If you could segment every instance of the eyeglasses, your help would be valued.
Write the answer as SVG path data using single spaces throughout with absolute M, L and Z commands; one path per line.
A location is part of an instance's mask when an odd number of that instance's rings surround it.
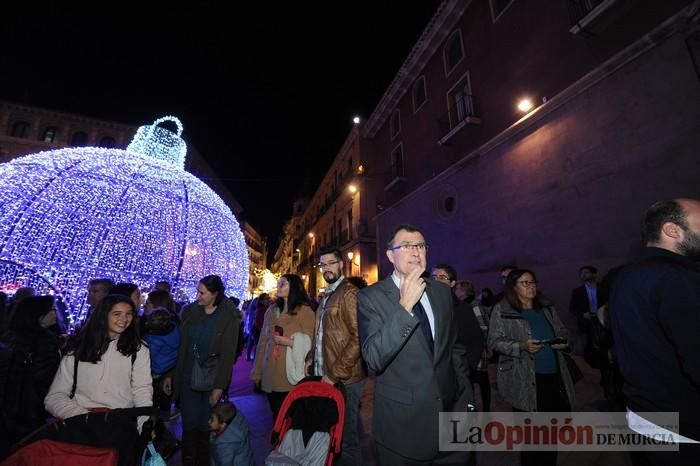
M 449 280 L 449 276 L 444 274 L 432 274 L 431 277 L 432 278 L 436 280 Z
M 323 269 L 335 264 L 342 262 L 341 260 L 334 260 L 336 261 L 331 261 L 327 263 L 323 263 L 321 262 L 317 264 L 317 266 Z
M 406 252 L 411 251 L 418 251 L 422 252 L 427 249 L 427 245 L 425 243 L 421 243 L 413 244 L 406 243 L 388 248 L 388 250 L 394 251 L 399 250 Z
M 534 287 L 538 284 L 537 283 L 536 281 L 532 281 L 522 280 L 520 281 L 516 281 L 515 283 L 523 287 Z

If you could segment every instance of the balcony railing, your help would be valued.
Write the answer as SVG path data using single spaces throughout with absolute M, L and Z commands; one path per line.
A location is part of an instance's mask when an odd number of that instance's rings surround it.
M 440 131 L 443 136 L 439 142 L 443 143 L 450 139 L 453 135 L 466 125 L 479 125 L 481 121 L 477 114 L 476 100 L 474 96 L 465 94 L 458 98 L 448 110 L 447 114 L 438 120 Z
M 386 191 L 397 185 L 406 181 L 405 171 L 402 169 L 398 169 L 398 167 L 392 167 L 384 173 L 384 190 Z
M 569 14 L 572 27 L 571 26 L 570 32 L 577 34 L 584 28 L 592 26 L 598 17 L 615 4 L 618 3 L 618 0 L 567 0 L 567 7 Z

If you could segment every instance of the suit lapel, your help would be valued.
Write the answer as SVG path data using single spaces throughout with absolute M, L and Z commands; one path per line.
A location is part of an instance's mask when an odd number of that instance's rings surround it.
M 386 294 L 387 294 L 390 300 L 398 302 L 400 299 L 400 293 L 398 287 L 394 284 L 393 280 L 390 275 L 380 282 L 381 290 Z
M 392 302 L 399 303 L 400 299 L 400 292 L 390 275 L 380 282 L 379 286 Z M 431 351 L 429 345 L 424 336 L 419 328 L 417 328 L 411 338 L 413 338 L 417 334 L 421 345 L 428 354 L 431 354 Z M 436 352 L 436 347 L 434 347 L 432 354 Z M 432 307 L 434 302 L 429 298 Z M 437 328 L 437 319 L 435 322 Z M 433 311 L 434 315 L 435 311 Z M 437 331 L 436 336 L 437 338 Z
M 444 316 L 442 310 L 443 306 L 445 305 L 439 293 L 436 293 L 434 286 L 430 281 L 427 281 L 426 293 L 431 306 L 434 323 L 434 337 L 433 360 L 434 365 L 440 356 L 442 346 L 446 340 L 445 333 Z

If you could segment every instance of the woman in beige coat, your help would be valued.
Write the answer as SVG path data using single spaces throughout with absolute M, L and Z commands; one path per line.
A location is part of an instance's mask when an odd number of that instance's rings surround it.
M 295 274 L 285 274 L 278 281 L 277 299 L 266 311 L 251 378 L 267 396 L 274 419 L 276 419 L 284 399 L 293 386 L 290 382 L 287 372 L 287 352 L 294 350 L 295 346 L 294 334 L 303 334 L 312 339 L 315 323 L 315 315 L 309 304 L 309 299 L 300 277 Z M 296 344 L 300 345 L 302 339 L 298 338 Z

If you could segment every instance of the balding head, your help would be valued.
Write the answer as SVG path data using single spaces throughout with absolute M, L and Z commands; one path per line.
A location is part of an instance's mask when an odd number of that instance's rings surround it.
M 681 198 L 672 200 L 657 202 L 647 210 L 642 220 L 642 235 L 648 246 L 663 248 L 694 259 L 700 257 L 700 201 L 693 199 Z

